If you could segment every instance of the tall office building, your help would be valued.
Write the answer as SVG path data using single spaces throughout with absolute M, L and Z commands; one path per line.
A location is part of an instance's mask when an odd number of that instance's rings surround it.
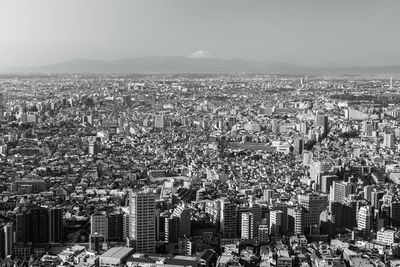
M 396 201 L 391 203 L 390 211 L 390 215 L 391 223 L 393 227 L 400 227 L 400 202 Z
M 383 145 L 387 148 L 393 148 L 395 143 L 395 137 L 394 133 L 385 133 L 384 136 L 384 140 Z
M 129 191 L 130 197 L 129 205 L 130 213 L 130 238 L 134 243 L 137 252 L 151 253 L 155 251 L 155 194 L 149 191 L 144 190 L 137 192 Z
M 250 211 L 253 215 L 253 227 L 252 225 L 253 233 L 253 238 L 257 238 L 258 236 L 258 228 L 262 221 L 262 217 L 263 211 L 261 205 L 252 203 L 249 209 Z
M 46 209 L 39 207 L 35 207 L 19 213 L 16 215 L 15 232 L 15 243 L 26 243 L 30 242 L 35 244 L 38 243 L 47 243 L 49 239 L 49 234 L 48 213 Z
M 118 212 L 113 212 L 108 215 L 108 235 L 107 240 L 114 241 L 118 241 L 123 239 L 123 214 Z
M 366 231 L 370 231 L 372 228 L 372 217 L 373 219 L 372 208 L 369 206 L 362 206 L 364 207 L 360 207 L 357 217 L 357 228 L 360 230 Z
M 303 139 L 297 138 L 293 141 L 293 153 L 296 155 L 301 155 L 303 151 L 304 147 L 304 143 Z
M 371 206 L 375 208 L 375 209 L 379 209 L 379 200 L 381 200 L 385 193 L 381 191 L 379 191 L 373 190 L 371 194 Z
M 339 181 L 339 177 L 336 175 L 332 175 L 326 174 L 328 175 L 322 175 L 321 178 L 321 182 L 320 189 L 323 193 L 328 194 L 330 193 L 330 189 L 334 182 L 335 181 Z
M 59 243 L 63 242 L 64 236 L 63 214 L 63 209 L 60 207 L 55 207 L 49 210 L 49 242 L 52 243 Z
M 279 237 L 280 236 L 283 234 L 282 227 L 282 222 L 283 212 L 280 210 L 271 210 L 270 213 L 270 222 L 269 227 L 270 231 L 269 231 L 271 236 Z
M 266 202 L 269 203 L 272 198 L 273 198 L 274 194 L 274 190 L 270 189 L 265 189 L 263 192 L 263 197 Z
M 249 207 L 242 207 L 238 206 L 237 209 L 237 232 L 236 236 L 240 237 L 243 235 L 241 234 L 242 228 L 242 214 L 250 211 Z
M 91 235 L 93 235 L 97 234 L 102 236 L 106 239 L 108 236 L 108 219 L 105 212 L 100 212 L 102 213 L 97 213 L 93 214 L 90 218 L 91 228 Z
M 294 207 L 290 207 L 287 209 L 288 217 L 288 233 L 292 235 L 303 234 L 304 232 L 304 211 L 302 207 L 300 206 L 292 206 Z
M 243 212 L 241 216 L 241 238 L 244 239 L 253 239 L 254 237 L 254 217 L 252 213 L 250 212 Z
M 123 216 L 123 239 L 125 240 L 130 237 L 129 232 L 130 225 L 129 221 L 130 223 L 130 218 L 129 213 L 125 213 L 124 211 Z
M 260 224 L 258 230 L 258 242 L 261 244 L 267 244 L 269 241 L 269 226 L 266 224 Z
M 330 202 L 339 202 L 343 200 L 348 196 L 353 193 L 354 190 L 352 189 L 354 188 L 352 184 L 348 182 L 343 182 L 345 181 L 340 182 L 334 181 L 331 187 L 330 192 Z
M 237 221 L 237 209 L 236 205 L 226 198 L 222 198 L 220 202 L 220 231 L 222 235 L 222 237 L 227 238 L 231 238 L 236 237 Z
M 33 208 L 30 212 L 29 228 L 30 234 L 30 242 L 35 243 L 47 243 L 49 240 L 49 216 L 48 211 L 46 208 L 38 207 L 37 208 Z
M 324 114 L 318 113 L 316 115 L 315 124 L 318 128 L 319 127 L 323 128 L 323 132 L 327 132 L 328 131 L 328 127 L 329 123 L 328 120 L 328 116 Z
M 332 222 L 333 222 L 337 232 L 341 232 L 344 229 L 352 229 L 357 226 L 357 202 L 355 201 L 345 200 L 347 201 L 337 202 L 331 202 L 329 206 L 329 210 L 331 215 L 332 215 Z
M 179 239 L 180 225 L 180 221 L 179 217 L 176 217 L 172 216 L 168 218 L 165 218 L 165 242 L 170 243 L 177 243 Z
M 368 201 L 370 203 L 371 203 L 372 191 L 372 186 L 370 185 L 368 185 L 364 187 L 364 199 Z
M 299 195 L 298 198 L 299 204 L 305 209 L 304 224 L 305 229 L 309 230 L 309 227 L 314 226 L 319 224 L 321 212 L 325 210 L 328 205 L 328 196 L 326 195 L 321 195 L 311 194 L 312 193 L 305 195 Z
M 179 218 L 180 226 L 179 237 L 187 237 L 191 236 L 191 210 L 184 205 L 180 205 L 175 208 L 172 215 Z
M 278 210 L 282 211 L 282 216 L 281 231 L 284 233 L 286 233 L 288 229 L 288 208 L 287 203 L 285 203 L 280 201 L 273 203 L 273 207 L 272 209 Z
M 12 255 L 13 252 L 14 236 L 13 224 L 12 223 L 8 223 L 3 227 L 4 235 L 4 243 L 5 241 L 4 248 L 4 255 L 7 256 Z

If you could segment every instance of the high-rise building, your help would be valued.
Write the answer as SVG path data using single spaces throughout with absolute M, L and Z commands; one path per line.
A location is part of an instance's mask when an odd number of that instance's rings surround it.
M 7 256 L 12 255 L 13 251 L 14 237 L 13 225 L 12 223 L 8 223 L 3 227 L 4 235 L 4 255 Z
M 345 181 L 340 182 L 334 181 L 331 187 L 330 192 L 330 202 L 339 202 L 343 200 L 348 196 L 353 193 L 353 188 L 354 188 L 353 184 L 352 184 L 348 182 L 343 182 Z
M 362 206 L 364 207 L 360 207 L 357 217 L 357 228 L 360 230 L 366 231 L 370 231 L 372 228 L 372 217 L 373 219 L 372 208 L 369 206 Z
M 164 128 L 165 120 L 164 115 L 155 115 L 154 118 L 154 127 L 157 128 Z
M 383 143 L 386 148 L 393 148 L 395 143 L 395 137 L 394 133 L 385 133 L 384 136 L 384 141 Z
M 303 139 L 297 138 L 296 138 L 293 143 L 293 153 L 296 155 L 301 155 L 303 151 L 304 147 L 304 143 Z
M 299 195 L 298 198 L 299 204 L 305 209 L 304 224 L 305 229 L 309 230 L 309 227 L 314 226 L 319 224 L 320 216 L 321 212 L 325 210 L 328 205 L 328 196 L 326 195 L 321 195 L 311 194 L 312 193 L 305 195 Z
M 390 78 L 389 89 L 393 89 L 393 77 Z
M 282 235 L 283 234 L 282 227 L 282 222 L 283 212 L 280 210 L 271 210 L 270 213 L 270 223 L 269 227 L 270 231 L 269 231 L 271 236 L 273 236 L 277 237 Z
M 381 191 L 379 191 L 373 190 L 371 194 L 371 206 L 375 208 L 375 209 L 379 209 L 379 199 L 380 201 L 385 193 Z
M 241 238 L 244 239 L 253 239 L 254 237 L 254 217 L 252 213 L 250 212 L 243 212 L 241 216 Z
M 262 218 L 263 210 L 261 205 L 252 203 L 249 209 L 250 211 L 253 215 L 253 227 L 252 225 L 253 233 L 253 238 L 257 238 L 258 236 L 258 228 L 262 221 Z
M 118 241 L 123 239 L 123 214 L 118 212 L 113 212 L 108 215 L 108 235 L 107 240 L 114 241 Z
M 222 235 L 222 237 L 227 238 L 231 238 L 236 237 L 237 221 L 237 208 L 235 204 L 230 201 L 226 198 L 222 198 L 220 204 L 221 205 L 220 210 L 220 231 Z
M 49 240 L 49 217 L 48 210 L 44 208 L 40 207 L 36 207 L 38 208 L 33 208 L 30 212 L 30 219 L 29 223 L 30 223 L 29 227 L 30 235 L 30 242 L 35 243 L 47 243 Z
M 288 229 L 288 208 L 287 203 L 279 201 L 278 201 L 274 203 L 273 204 L 272 210 L 273 209 L 282 211 L 282 218 L 281 229 L 282 233 L 286 233 Z
M 129 223 L 130 221 L 130 217 L 129 213 L 125 213 L 124 211 L 123 216 L 123 239 L 125 240 L 130 237 L 129 233 L 130 223 Z
M 179 237 L 190 237 L 191 235 L 191 210 L 183 205 L 179 205 L 181 206 L 177 206 L 174 210 L 173 215 L 174 216 L 179 218 L 180 226 Z
M 365 136 L 370 137 L 374 136 L 373 135 L 374 129 L 374 124 L 370 121 L 364 121 L 362 124 L 362 130 Z
M 339 177 L 336 175 L 332 175 L 326 174 L 328 175 L 322 175 L 321 178 L 321 182 L 320 189 L 323 193 L 328 194 L 330 193 L 330 189 L 334 182 L 335 181 L 339 181 Z
M 258 230 L 258 242 L 261 244 L 267 244 L 269 241 L 269 226 L 266 224 L 260 224 Z
M 331 202 L 329 206 L 329 210 L 331 215 L 332 215 L 332 221 L 334 224 L 335 229 L 336 227 L 336 232 L 340 232 L 345 229 L 353 229 L 357 224 L 357 202 L 355 201 L 345 200 L 347 201 L 337 202 Z
M 311 158 L 310 161 L 310 168 L 309 173 L 310 171 L 310 177 L 318 186 L 318 188 L 321 184 L 321 179 L 322 175 L 330 174 L 333 166 L 332 162 L 328 161 L 324 161 L 320 160 L 317 158 Z
M 25 243 L 29 242 L 29 214 L 24 212 L 22 212 L 17 214 L 16 213 L 15 232 L 15 242 L 18 243 Z
M 326 114 L 322 114 L 318 113 L 316 115 L 315 125 L 318 127 L 319 127 L 323 128 L 323 132 L 327 132 L 328 130 L 329 121 L 328 123 L 328 116 Z
M 108 219 L 104 211 L 101 213 L 97 213 L 93 214 L 90 218 L 91 228 L 91 235 L 93 235 L 97 234 L 102 236 L 106 239 L 108 236 Z
M 44 208 L 39 207 L 35 207 L 19 213 L 16 215 L 15 232 L 15 243 L 26 243 L 30 242 L 35 244 L 38 243 L 47 243 L 49 239 L 48 211 Z
M 1 92 L 0 94 L 0 118 L 3 117 L 4 107 L 4 96 Z
M 49 210 L 49 242 L 52 243 L 59 243 L 63 242 L 64 236 L 63 214 L 63 209 L 60 207 L 55 207 Z
M 364 199 L 368 201 L 370 203 L 371 203 L 372 191 L 372 186 L 370 185 L 368 185 L 364 187 Z
M 130 217 L 130 238 L 134 243 L 137 252 L 151 253 L 155 251 L 155 194 L 149 191 L 144 190 L 142 191 L 134 192 L 130 191 L 129 193 L 130 203 L 129 201 Z
M 269 203 L 272 198 L 273 198 L 274 194 L 274 190 L 270 189 L 265 189 L 263 192 L 263 197 L 266 202 Z
M 176 217 L 172 216 L 170 217 L 165 219 L 165 242 L 170 243 L 177 243 L 179 239 L 180 225 L 180 221 L 179 217 Z
M 391 203 L 390 211 L 390 215 L 391 223 L 393 227 L 400 227 L 400 202 L 396 202 L 398 201 Z
M 292 206 L 294 207 L 290 207 L 287 209 L 288 217 L 288 233 L 292 235 L 303 234 L 304 232 L 304 211 L 302 207 L 300 206 Z

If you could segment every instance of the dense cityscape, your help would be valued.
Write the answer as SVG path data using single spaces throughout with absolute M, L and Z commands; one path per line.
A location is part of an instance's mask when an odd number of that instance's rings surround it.
M 344 75 L 213 74 L 117 75 L 10 75 L 0 76 L 0 181 L 0 250 L 1 266 L 92 266 L 165 267 L 292 266 L 400 266 L 399 230 L 400 226 L 400 82 L 390 76 Z

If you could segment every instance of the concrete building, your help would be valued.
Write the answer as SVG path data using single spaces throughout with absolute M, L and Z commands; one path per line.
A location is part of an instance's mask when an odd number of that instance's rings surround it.
M 387 244 L 385 245 L 390 245 L 394 243 L 395 239 L 395 236 L 396 232 L 392 230 L 384 230 L 383 228 L 377 232 L 377 241 L 380 242 Z
M 294 234 L 303 234 L 304 232 L 304 211 L 302 207 L 300 206 L 296 206 L 292 207 L 289 207 L 287 211 L 288 213 L 288 233 L 293 235 Z
M 351 183 L 342 181 L 340 182 L 334 181 L 331 187 L 330 192 L 330 202 L 338 202 L 342 201 L 348 196 L 353 193 L 353 186 Z
M 91 229 L 91 233 L 92 235 L 96 234 L 96 233 L 105 237 L 106 239 L 108 236 L 108 219 L 105 213 L 104 211 L 104 213 L 100 213 L 94 214 L 90 217 Z
M 305 214 L 304 226 L 307 230 L 310 226 L 318 225 L 319 224 L 320 216 L 321 212 L 327 208 L 328 204 L 328 196 L 326 195 L 309 194 L 305 195 L 300 195 L 298 196 L 298 200 L 300 205 L 305 208 Z
M 241 238 L 244 239 L 252 239 L 255 237 L 253 236 L 254 232 L 253 226 L 254 224 L 254 217 L 252 213 L 250 212 L 243 212 L 241 216 Z
M 127 259 L 134 253 L 134 249 L 133 248 L 125 247 L 113 247 L 101 255 L 99 257 L 99 266 L 102 267 L 114 267 L 121 266 L 125 264 Z
M 220 204 L 220 229 L 221 233 L 224 238 L 229 238 L 236 237 L 237 221 L 237 210 L 236 205 L 227 199 L 226 198 L 222 198 Z
M 133 242 L 137 252 L 151 253 L 155 251 L 155 195 L 150 191 L 143 190 L 145 191 L 134 192 L 132 191 L 129 192 L 130 226 L 129 235 L 130 233 L 130 238 Z
M 359 209 L 357 217 L 357 228 L 360 230 L 366 231 L 370 231 L 372 228 L 372 217 L 373 219 L 372 208 L 369 206 L 364 206 Z

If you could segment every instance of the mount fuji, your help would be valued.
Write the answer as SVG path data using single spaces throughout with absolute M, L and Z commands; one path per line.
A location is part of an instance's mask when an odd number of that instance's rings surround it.
M 189 57 L 187 58 L 196 59 L 210 59 L 215 58 L 207 51 L 201 50 L 197 50 L 199 51 L 194 52 L 186 57 Z

